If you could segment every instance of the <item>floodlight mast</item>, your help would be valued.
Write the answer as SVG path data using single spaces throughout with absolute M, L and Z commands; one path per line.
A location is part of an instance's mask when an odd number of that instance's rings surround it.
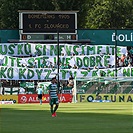
M 60 42 L 60 34 L 58 33 L 60 33 L 58 29 L 57 31 L 57 42 L 56 40 L 57 46 L 57 53 L 58 51 L 57 58 L 57 78 L 58 82 L 57 80 L 58 84 L 58 91 L 60 87 L 60 79 L 59 75 L 60 71 L 60 59 L 59 61 L 60 54 L 60 50 L 59 46 L 60 48 L 60 43 L 70 43 L 68 44 L 77 43 L 85 43 L 90 44 L 91 41 L 89 40 L 79 40 L 81 41 L 76 40 L 72 41 L 74 40 L 70 41 L 65 40 L 67 41 L 64 40 L 64 41 L 61 40 Z M 76 90 L 74 87 L 75 91 L 76 93 Z M 76 95 L 75 96 L 76 98 Z
M 117 30 L 115 30 L 115 76 L 117 80 Z
M 59 46 L 59 31 L 57 31 L 57 47 L 58 51 L 57 58 L 57 69 L 58 67 L 57 73 L 58 85 L 58 91 L 60 87 L 59 78 L 59 70 L 60 66 L 58 65 L 60 65 L 59 60 L 59 49 L 60 51 Z

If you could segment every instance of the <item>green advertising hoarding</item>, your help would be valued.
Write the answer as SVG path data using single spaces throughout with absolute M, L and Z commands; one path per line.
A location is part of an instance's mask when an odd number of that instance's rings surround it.
M 133 46 L 133 30 L 129 29 L 131 30 L 124 30 L 120 29 L 122 30 L 109 29 L 111 30 L 107 29 L 100 29 L 102 30 L 98 29 L 79 29 L 77 30 L 78 36 L 78 40 L 90 40 L 91 42 L 91 44 L 98 45 L 113 45 L 117 44 L 119 46 Z M 10 39 L 14 39 L 18 40 L 19 38 L 19 30 L 0 30 L 0 36 L 1 36 L 0 38 L 1 42 L 6 42 Z M 117 37 L 116 36 L 117 40 L 115 43 L 115 34 Z
M 133 94 L 99 94 L 98 96 L 95 94 L 78 94 L 77 98 L 78 96 L 78 102 L 93 102 L 95 99 L 95 103 L 97 99 L 98 102 L 98 100 L 102 100 L 102 102 L 110 101 L 111 102 L 133 102 Z
M 133 30 L 89 30 L 85 29 L 87 30 L 78 30 L 78 39 L 80 40 L 84 40 L 88 39 L 90 40 L 92 44 L 97 45 L 115 45 L 115 44 L 119 46 L 133 46 Z M 116 40 L 115 38 L 116 36 Z

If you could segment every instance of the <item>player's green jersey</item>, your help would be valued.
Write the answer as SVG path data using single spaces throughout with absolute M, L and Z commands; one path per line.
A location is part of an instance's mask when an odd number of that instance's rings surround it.
M 49 92 L 51 98 L 58 98 L 57 91 L 58 87 L 57 89 L 57 84 L 50 84 L 48 88 Z

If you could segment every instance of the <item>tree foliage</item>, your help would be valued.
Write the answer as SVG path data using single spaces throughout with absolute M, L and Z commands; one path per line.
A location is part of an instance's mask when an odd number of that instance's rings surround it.
M 82 13 L 83 15 L 85 11 L 86 14 L 86 12 L 83 7 L 84 4 L 85 6 L 86 0 L 81 1 L 73 0 L 31 0 L 33 1 L 29 0 L 0 0 L 2 4 L 1 3 L 0 10 L 1 14 L 0 15 L 0 28 L 8 28 L 6 29 L 13 28 L 18 28 L 19 23 L 19 19 L 18 10 L 38 10 L 55 11 L 53 10 L 60 11 L 67 11 L 78 10 L 79 12 L 79 17 L 84 17 L 80 15 Z M 81 21 L 77 24 L 81 25 L 83 24 L 79 24 L 84 22 L 82 21 Z
M 133 10 L 133 1 L 131 0 L 95 0 L 92 6 L 88 11 L 86 19 L 86 23 L 85 27 L 88 28 L 132 28 L 133 26 L 133 14 L 132 16 Z
M 56 11 L 78 11 L 78 28 L 128 28 L 132 28 L 133 26 L 133 1 L 131 0 L 31 0 L 0 0 L 0 28 L 11 29 L 20 27 L 19 26 L 19 15 L 18 10 L 37 10 Z
M 1 11 L 0 18 L 1 16 L 0 23 L 0 28 L 18 28 L 19 22 L 19 15 L 18 10 L 54 10 L 54 6 L 51 2 L 53 1 L 43 0 L 31 0 L 33 1 L 29 0 L 1 0 L 2 2 L 2 4 L 0 8 L 0 13 Z

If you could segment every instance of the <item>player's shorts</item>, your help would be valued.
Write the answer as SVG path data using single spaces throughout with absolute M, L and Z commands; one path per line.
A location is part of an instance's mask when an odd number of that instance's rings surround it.
M 59 102 L 58 98 L 53 98 L 51 99 L 50 99 L 49 103 L 50 105 L 59 104 Z
M 42 94 L 38 94 L 38 99 L 42 99 Z

